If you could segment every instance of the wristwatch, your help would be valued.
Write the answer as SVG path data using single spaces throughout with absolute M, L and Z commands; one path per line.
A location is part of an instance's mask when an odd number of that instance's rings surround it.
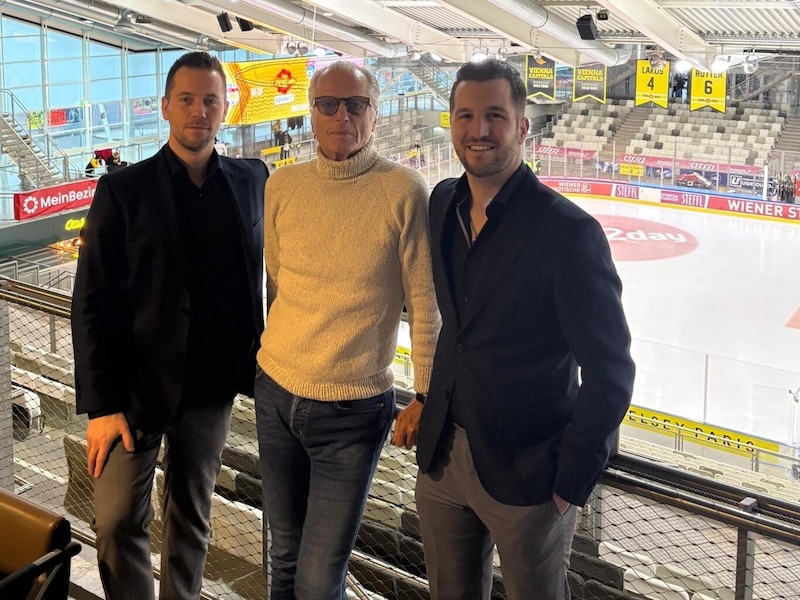
M 423 393 L 419 392 L 417 392 L 415 396 L 415 399 L 420 403 L 424 405 L 427 397 L 427 395 Z

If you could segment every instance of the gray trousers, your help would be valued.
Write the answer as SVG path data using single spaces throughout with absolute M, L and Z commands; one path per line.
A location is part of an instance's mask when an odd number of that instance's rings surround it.
M 231 420 L 231 402 L 221 406 L 197 408 L 182 411 L 164 432 L 166 450 L 163 461 L 165 480 L 163 503 L 163 540 L 161 558 L 160 598 L 164 600 L 195 599 L 199 597 L 210 530 L 211 497 L 221 464 L 221 456 Z M 97 550 L 100 573 L 107 600 L 154 600 L 154 590 L 149 525 L 154 516 L 150 496 L 162 434 L 146 434 L 133 432 L 136 442 L 136 450 L 129 454 L 119 441 L 112 451 L 101 475 L 95 482 L 95 517 L 93 528 L 97 535 Z
M 419 473 L 416 488 L 416 503 L 420 519 L 426 565 L 432 600 L 489 600 L 492 582 L 493 546 L 497 546 L 506 593 L 508 600 L 569 600 L 570 596 L 566 577 L 576 517 L 576 507 L 571 506 L 562 517 L 552 499 L 541 505 L 529 506 L 510 506 L 496 501 L 485 491 L 477 476 L 465 432 L 461 427 L 455 427 L 444 457 L 426 474 Z

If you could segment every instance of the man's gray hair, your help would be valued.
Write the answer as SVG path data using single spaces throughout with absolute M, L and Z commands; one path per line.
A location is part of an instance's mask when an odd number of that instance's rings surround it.
M 359 66 L 349 61 L 341 60 L 332 63 L 315 72 L 310 81 L 308 91 L 308 99 L 310 107 L 313 104 L 317 82 L 322 75 L 329 72 L 333 75 L 338 72 L 348 72 L 354 74 L 361 74 L 366 78 L 368 85 L 368 96 L 370 99 L 370 105 L 377 113 L 380 93 L 380 89 L 377 79 L 371 71 L 365 67 Z

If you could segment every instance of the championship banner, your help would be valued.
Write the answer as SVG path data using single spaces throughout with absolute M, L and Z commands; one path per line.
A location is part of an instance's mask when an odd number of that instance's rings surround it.
M 587 98 L 591 98 L 602 104 L 606 104 L 606 92 L 607 70 L 607 66 L 594 66 L 592 67 L 575 67 L 573 70 L 573 102 Z
M 727 76 L 726 72 L 718 73 L 713 73 L 709 71 L 703 71 L 693 68 L 691 72 L 690 99 L 690 110 L 695 111 L 706 107 L 710 107 L 716 111 L 724 113 L 726 109 L 726 90 Z
M 556 65 L 554 61 L 543 57 L 536 58 L 534 55 L 526 55 L 526 77 L 527 99 L 531 99 L 538 96 L 551 100 L 555 100 L 556 82 Z
M 635 107 L 649 102 L 666 109 L 668 102 L 669 78 L 669 62 L 664 62 L 664 67 L 660 69 L 656 69 L 651 66 L 649 60 L 637 60 Z
M 227 80 L 227 99 L 229 106 L 225 124 L 232 125 L 254 124 L 307 115 L 309 108 L 307 94 L 310 79 L 316 70 L 338 59 L 338 57 L 323 58 L 309 57 L 298 58 L 226 63 L 222 64 Z M 363 59 L 351 59 L 355 64 L 363 65 Z

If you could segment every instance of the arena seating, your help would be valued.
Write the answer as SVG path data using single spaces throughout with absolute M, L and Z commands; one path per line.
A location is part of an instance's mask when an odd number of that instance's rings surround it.
M 605 105 L 587 102 L 576 102 L 566 108 L 561 116 L 553 125 L 549 136 L 546 134 L 542 142 L 545 145 L 551 145 L 599 151 L 603 150 L 609 143 L 613 137 L 619 125 L 633 109 L 633 100 L 612 101 Z

